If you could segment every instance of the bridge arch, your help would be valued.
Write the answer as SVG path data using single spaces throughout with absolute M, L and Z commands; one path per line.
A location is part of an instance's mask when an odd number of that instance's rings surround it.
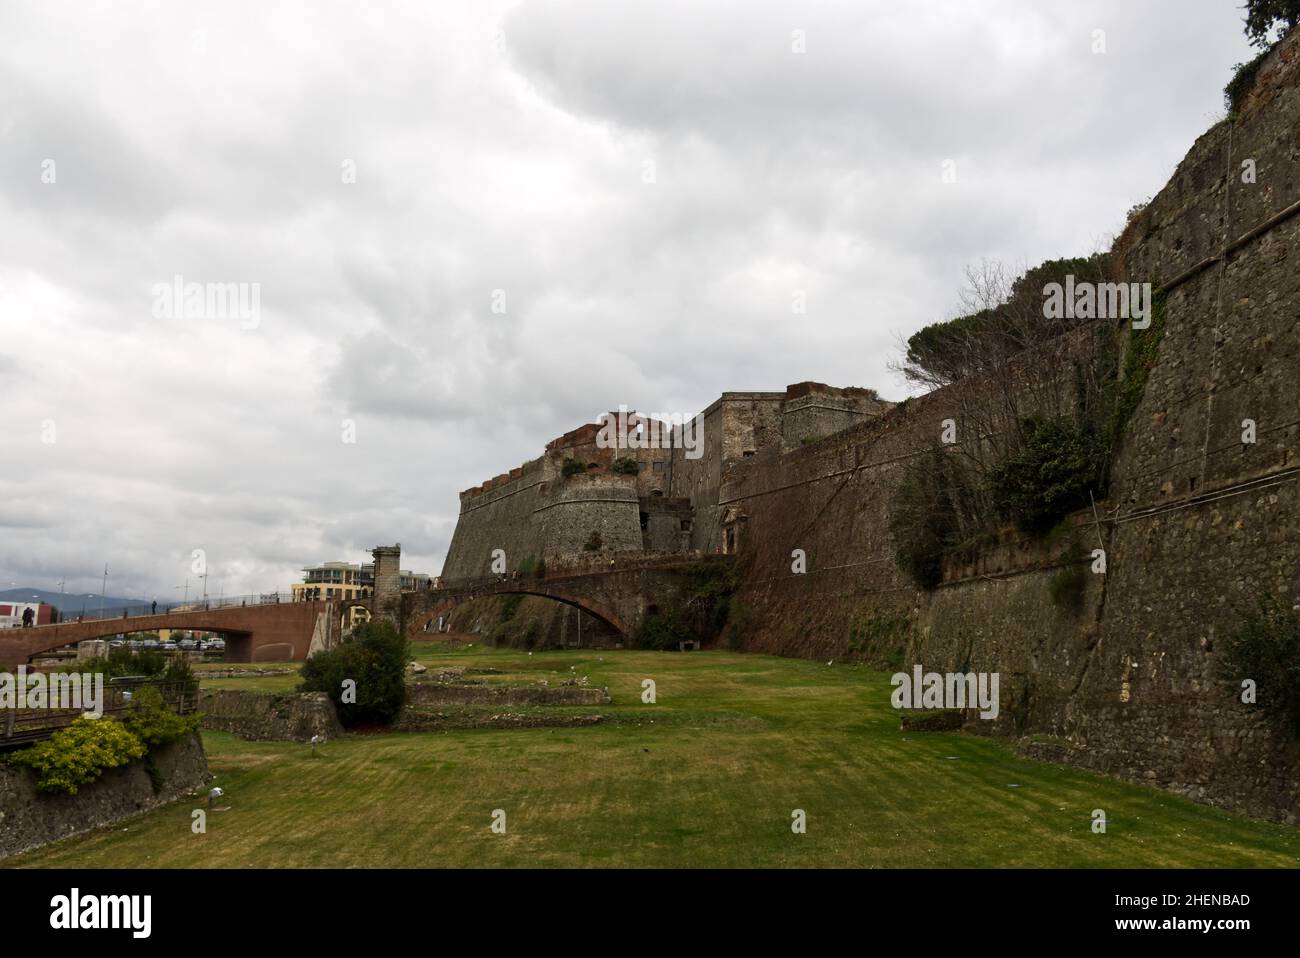
M 542 597 L 578 609 L 601 621 L 624 637 L 631 635 L 629 625 L 616 613 L 591 599 L 521 583 L 507 588 L 500 588 L 481 593 L 470 593 L 444 597 L 439 601 L 436 593 L 432 593 L 433 604 L 418 610 L 408 618 L 407 636 L 414 639 L 424 636 L 429 625 L 436 621 L 438 617 L 467 602 L 492 596 L 522 595 Z

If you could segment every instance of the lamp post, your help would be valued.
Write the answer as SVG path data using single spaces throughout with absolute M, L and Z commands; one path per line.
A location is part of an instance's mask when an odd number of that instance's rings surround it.
M 108 566 L 106 562 L 104 569 L 102 590 L 101 593 L 101 619 L 103 616 L 106 591 L 106 585 L 108 574 Z

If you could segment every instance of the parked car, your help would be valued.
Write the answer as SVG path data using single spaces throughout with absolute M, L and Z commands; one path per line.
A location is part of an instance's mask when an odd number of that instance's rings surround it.
M 209 649 L 224 651 L 225 649 L 225 640 L 218 637 L 209 641 Z
M 178 648 L 185 651 L 190 651 L 198 648 L 198 643 L 193 638 L 187 638 L 179 640 L 178 644 Z
M 109 641 L 108 646 L 111 649 L 120 648 L 125 645 L 125 640 L 120 638 L 114 638 Z

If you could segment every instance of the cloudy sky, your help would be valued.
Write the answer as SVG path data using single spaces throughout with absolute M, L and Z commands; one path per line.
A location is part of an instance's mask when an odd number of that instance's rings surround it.
M 0 0 L 0 584 L 97 592 L 107 562 L 110 594 L 167 599 L 186 581 L 194 549 L 206 551 L 213 594 L 286 588 L 307 562 L 366 559 L 369 547 L 400 540 L 405 567 L 437 573 L 454 527 L 459 491 L 538 455 L 546 441 L 620 404 L 651 411 L 699 411 L 723 390 L 774 389 L 808 379 L 906 394 L 888 365 L 901 337 L 954 311 L 965 265 L 986 256 L 1017 264 L 1105 249 L 1130 207 L 1159 189 L 1197 136 L 1222 115 L 1222 89 L 1235 63 L 1250 57 L 1235 0 L 771 3 L 754 0 L 363 2 L 62 3 L 55 0 Z M 236 283 L 258 306 L 239 316 L 166 305 L 158 286 Z

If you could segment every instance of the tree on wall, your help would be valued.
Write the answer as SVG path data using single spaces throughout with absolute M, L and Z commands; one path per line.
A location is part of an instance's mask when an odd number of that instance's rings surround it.
M 1266 48 L 1275 41 L 1273 34 L 1276 27 L 1280 26 L 1283 33 L 1300 23 L 1300 0 L 1246 0 L 1245 32 L 1253 45 L 1260 48 Z

